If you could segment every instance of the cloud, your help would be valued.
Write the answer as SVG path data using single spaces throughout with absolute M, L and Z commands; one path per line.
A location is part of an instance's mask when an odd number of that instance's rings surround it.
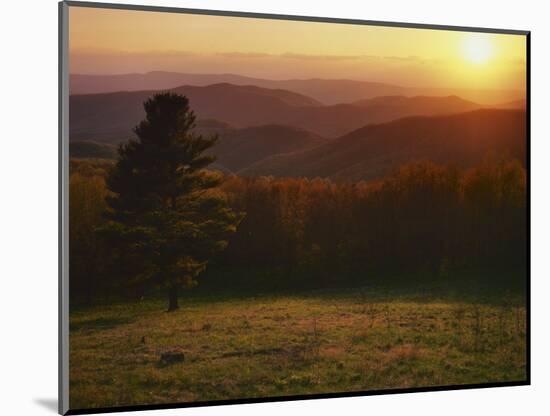
M 363 59 L 367 56 L 361 55 L 317 55 L 305 54 L 289 53 L 285 53 L 278 56 L 285 58 L 293 59 L 316 60 L 354 60 Z
M 255 52 L 219 52 L 214 55 L 229 58 L 278 58 L 308 60 L 354 60 L 367 58 L 369 56 L 357 55 L 323 55 L 305 54 L 288 52 L 280 54 L 275 54 Z
M 199 54 L 191 51 L 179 50 L 164 50 L 160 51 L 148 50 L 140 51 L 118 50 L 106 48 L 84 48 L 80 49 L 74 49 L 70 50 L 70 55 L 83 56 L 127 56 L 134 57 L 132 56 L 141 57 L 171 56 L 186 57 L 191 57 L 200 56 Z
M 423 61 L 420 57 L 411 55 L 412 56 L 384 56 L 383 59 L 396 61 L 405 62 L 419 62 Z
M 267 53 L 251 52 L 219 52 L 221 53 L 216 53 L 215 55 L 224 57 L 229 58 L 264 58 L 273 56 L 275 56 Z
M 226 52 L 200 53 L 183 50 L 131 51 L 112 50 L 107 48 L 85 49 L 72 50 L 71 53 L 77 55 L 117 56 L 156 57 L 162 56 L 171 57 L 182 57 L 212 58 L 216 57 L 220 58 L 237 59 L 263 59 L 267 58 L 276 59 L 281 59 L 331 61 L 368 61 L 375 62 L 386 61 L 400 63 L 416 63 L 423 64 L 429 61 L 417 56 L 384 56 L 362 55 L 340 55 L 318 54 L 308 54 L 288 52 L 277 54 L 257 52 Z

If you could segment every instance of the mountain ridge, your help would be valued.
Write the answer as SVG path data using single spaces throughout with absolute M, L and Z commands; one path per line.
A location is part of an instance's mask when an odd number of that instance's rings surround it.
M 388 121 L 410 115 L 425 115 L 461 112 L 481 108 L 479 104 L 455 96 L 445 97 L 379 97 L 354 103 L 325 106 L 307 96 L 290 91 L 278 89 L 267 89 L 255 86 L 240 86 L 224 83 L 200 87 L 194 86 L 181 86 L 167 91 L 183 94 L 189 98 L 191 107 L 201 119 L 214 119 L 240 128 L 270 124 L 280 124 L 301 128 L 325 137 L 338 137 L 370 123 Z M 133 136 L 132 129 L 144 116 L 143 102 L 157 91 L 143 91 L 74 95 L 70 96 L 70 136 L 72 140 L 93 140 L 103 142 L 117 142 L 124 141 Z
M 481 162 L 487 156 L 516 158 L 525 163 L 526 139 L 526 112 L 521 110 L 481 109 L 464 113 L 440 116 L 413 116 L 378 124 L 370 124 L 315 148 L 289 154 L 272 156 L 256 163 L 237 173 L 244 176 L 311 177 L 327 177 L 332 179 L 361 180 L 371 180 L 383 176 L 404 163 L 416 160 L 430 160 L 436 163 L 452 163 L 462 167 L 469 167 Z
M 402 95 L 409 96 L 422 95 L 437 96 L 458 95 L 466 99 L 486 105 L 492 105 L 525 98 L 525 93 L 518 90 L 475 89 L 467 88 L 437 88 L 404 86 L 381 82 L 373 81 L 346 79 L 326 79 L 318 78 L 274 80 L 228 73 L 215 74 L 187 73 L 164 71 L 152 71 L 145 73 L 103 75 L 85 74 L 70 74 L 70 93 L 94 92 L 133 91 L 149 89 L 170 89 L 182 84 L 201 86 L 222 82 L 228 82 L 237 85 L 254 85 L 266 88 L 277 88 L 291 90 L 311 97 L 327 105 L 342 103 L 350 103 L 361 99 L 384 95 Z

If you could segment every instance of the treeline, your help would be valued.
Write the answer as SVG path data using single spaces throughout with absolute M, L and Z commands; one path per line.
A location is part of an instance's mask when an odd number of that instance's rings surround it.
M 486 270 L 484 283 L 498 288 L 522 282 L 508 282 L 500 271 L 525 268 L 527 252 L 526 203 L 526 171 L 518 161 L 487 161 L 479 167 L 465 171 L 449 166 L 439 166 L 429 162 L 416 162 L 403 166 L 391 175 L 377 182 L 335 183 L 327 179 L 289 179 L 227 177 L 222 187 L 232 207 L 245 215 L 236 232 L 230 238 L 228 247 L 210 263 L 208 269 L 199 281 L 204 290 L 294 289 L 356 286 L 373 283 L 402 284 L 405 278 L 409 284 L 444 281 L 456 270 L 471 269 Z M 117 280 L 108 247 L 94 231 L 104 220 L 106 188 L 104 178 L 110 164 L 76 161 L 71 164 L 70 195 L 70 256 L 71 294 L 79 299 L 120 290 L 128 294 L 128 284 Z M 139 295 L 141 289 L 135 286 L 132 291 Z

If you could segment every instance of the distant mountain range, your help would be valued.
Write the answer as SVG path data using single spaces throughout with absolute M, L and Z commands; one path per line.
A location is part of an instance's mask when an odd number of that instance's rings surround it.
M 221 171 L 243 176 L 326 177 L 336 180 L 372 180 L 387 174 L 401 165 L 414 160 L 425 160 L 462 167 L 474 166 L 488 156 L 516 158 L 525 162 L 526 140 L 526 99 L 504 100 L 489 107 L 455 95 L 437 96 L 396 94 L 403 92 L 403 88 L 384 84 L 360 83 L 353 81 L 304 80 L 276 81 L 256 80 L 234 75 L 195 75 L 154 72 L 156 73 L 100 77 L 92 76 L 71 76 L 72 88 L 78 90 L 107 90 L 111 88 L 132 88 L 137 85 L 154 89 L 86 94 L 71 94 L 70 99 L 70 155 L 75 158 L 116 158 L 116 145 L 136 136 L 131 130 L 146 116 L 142 103 L 164 86 L 173 92 L 187 96 L 197 119 L 195 131 L 201 134 L 217 134 L 221 138 L 210 152 L 218 158 L 212 167 Z M 221 76 L 233 82 L 202 85 L 186 85 L 170 88 L 171 84 L 183 80 L 197 84 L 218 81 Z M 345 103 L 326 105 L 329 94 L 331 99 L 357 96 L 362 98 Z M 267 84 L 271 87 L 253 85 L 237 85 L 246 81 Z
M 459 167 L 467 167 L 479 164 L 486 156 L 515 158 L 525 162 L 526 142 L 526 113 L 522 110 L 479 110 L 465 113 L 443 116 L 418 116 L 405 118 L 386 123 L 369 125 L 315 148 L 287 154 L 275 155 L 259 161 L 237 173 L 244 176 L 272 175 L 282 177 L 326 177 L 337 180 L 368 180 L 378 178 L 387 174 L 402 164 L 415 160 L 430 160 L 437 163 L 447 164 L 451 163 Z
M 319 102 L 303 95 L 284 90 L 271 90 L 253 86 L 236 86 L 229 84 L 215 84 L 203 87 L 185 86 L 172 89 L 171 91 L 188 97 L 192 108 L 201 118 L 212 119 L 242 127 L 274 123 L 293 116 L 294 109 L 311 106 L 322 106 Z M 80 139 L 113 142 L 124 141 L 133 136 L 132 129 L 145 115 L 143 104 L 156 91 L 136 91 L 99 94 L 75 95 L 70 96 L 70 138 L 76 140 Z
M 316 100 L 301 94 L 285 90 L 227 84 L 215 84 L 203 87 L 183 86 L 169 90 L 189 97 L 192 108 L 201 119 L 211 119 L 240 128 L 271 124 L 286 125 L 307 130 L 324 137 L 337 137 L 369 124 L 389 121 L 411 115 L 428 115 L 447 114 L 478 109 L 483 106 L 455 96 L 439 97 L 420 96 L 416 97 L 388 96 L 365 99 L 349 104 L 323 105 Z M 70 140 L 91 140 L 101 142 L 117 142 L 124 141 L 133 136 L 132 129 L 144 117 L 143 102 L 156 91 L 135 91 L 98 94 L 70 95 Z
M 293 91 L 307 96 L 328 105 L 343 103 L 350 103 L 358 100 L 383 96 L 399 95 L 408 97 L 421 95 L 430 96 L 442 96 L 457 95 L 465 99 L 487 105 L 493 105 L 508 101 L 524 99 L 524 92 L 507 90 L 440 88 L 414 88 L 382 83 L 343 79 L 307 79 L 273 80 L 249 77 L 233 74 L 192 74 L 158 71 L 141 74 L 98 75 L 70 74 L 70 95 L 127 91 L 135 91 L 169 89 L 182 85 L 205 86 L 214 84 L 227 83 L 235 85 L 251 85 L 271 89 L 281 89 Z
M 369 124 L 389 121 L 412 115 L 438 115 L 469 111 L 482 108 L 479 104 L 465 100 L 456 96 L 435 97 L 421 96 L 410 97 L 398 96 L 382 96 L 379 97 L 361 100 L 350 104 L 341 104 L 329 106 L 302 108 L 298 111 L 292 112 L 293 116 L 289 119 L 280 121 L 288 124 L 298 126 L 329 137 L 334 137 L 342 135 Z
M 289 126 L 275 125 L 267 125 L 237 129 L 225 124 L 219 123 L 212 120 L 198 122 L 198 130 L 203 133 L 207 132 L 219 134 L 220 139 L 209 153 L 216 156 L 216 160 L 212 167 L 225 173 L 235 173 L 261 160 L 274 155 L 309 149 L 325 143 L 326 139 L 307 131 Z M 84 158 L 115 159 L 117 155 L 115 144 L 76 140 L 70 142 L 70 153 L 72 158 Z
M 416 160 L 430 160 L 437 163 L 454 165 L 464 168 L 479 164 L 485 157 L 512 158 L 525 162 L 526 150 L 526 113 L 522 110 L 480 110 L 444 116 L 413 116 L 386 123 L 369 125 L 336 139 L 328 140 L 302 129 L 279 125 L 268 125 L 239 129 L 219 124 L 220 140 L 210 152 L 218 157 L 212 167 L 226 173 L 244 176 L 312 177 L 326 177 L 336 180 L 371 180 L 384 176 L 404 163 Z M 82 141 L 70 142 L 71 157 L 82 158 L 116 158 L 115 147 L 111 144 Z M 206 125 L 219 125 L 211 121 Z

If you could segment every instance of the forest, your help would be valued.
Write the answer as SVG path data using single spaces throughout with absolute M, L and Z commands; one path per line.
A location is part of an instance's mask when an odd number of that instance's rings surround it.
M 523 273 L 526 262 L 526 170 L 519 161 L 486 159 L 479 167 L 465 170 L 448 165 L 437 165 L 428 161 L 415 161 L 402 166 L 383 179 L 367 182 L 336 182 L 324 179 L 225 176 L 221 187 L 214 192 L 220 192 L 234 211 L 241 213 L 243 218 L 234 234 L 229 237 L 227 248 L 213 258 L 200 280 L 198 290 L 219 291 L 281 291 L 373 285 L 422 287 L 426 285 L 464 286 L 472 283 L 485 288 L 523 290 Z M 70 242 L 71 298 L 78 302 L 109 296 L 143 296 L 149 288 L 132 285 L 112 272 L 118 260 L 112 249 L 96 231 L 105 221 L 107 189 L 104 179 L 114 163 L 100 160 L 72 160 L 70 180 Z M 474 282 L 453 281 L 454 272 L 463 270 L 490 270 Z M 513 279 L 505 270 L 519 270 Z

